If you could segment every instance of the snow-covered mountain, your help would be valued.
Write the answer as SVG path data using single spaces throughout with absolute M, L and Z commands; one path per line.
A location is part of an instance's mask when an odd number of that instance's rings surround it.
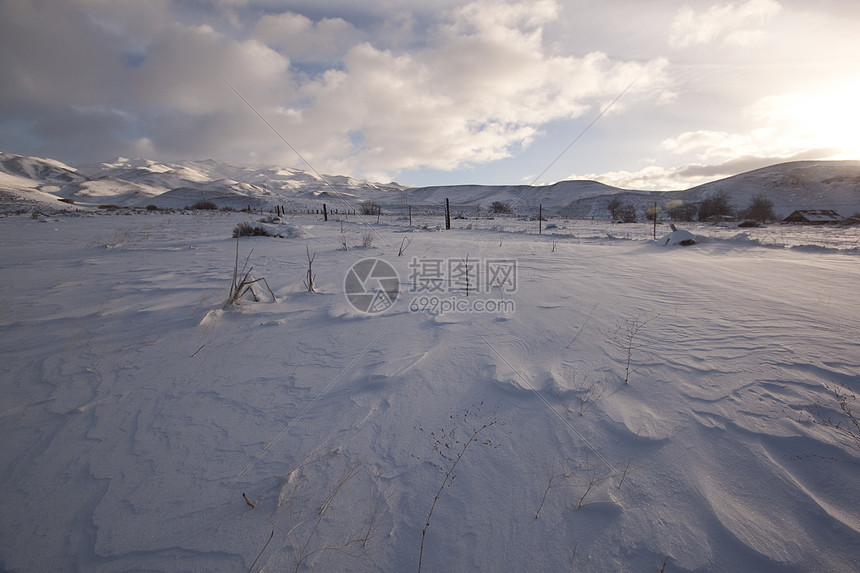
M 565 181 L 543 186 L 514 185 L 506 186 L 470 185 L 423 187 L 408 187 L 395 183 L 382 184 L 340 176 L 322 176 L 313 172 L 275 166 L 237 166 L 213 160 L 166 162 L 121 158 L 102 163 L 73 167 L 55 160 L 0 153 L 0 194 L 7 200 L 46 203 L 54 207 L 94 207 L 107 204 L 131 207 L 183 208 L 205 199 L 221 207 L 267 209 L 279 205 L 294 209 L 319 209 L 324 201 L 333 209 L 354 209 L 360 201 L 374 201 L 390 210 L 405 209 L 407 205 L 425 209 L 441 209 L 448 198 L 454 209 L 469 214 L 498 201 L 511 205 L 517 214 L 535 214 L 540 206 L 545 213 L 584 218 L 607 218 L 607 204 L 613 198 L 633 207 L 641 215 L 656 202 L 661 209 L 671 205 L 695 204 L 718 192 L 726 193 L 735 208 L 743 210 L 756 195 L 764 195 L 772 201 L 777 215 L 784 216 L 796 209 L 833 209 L 845 216 L 860 212 L 860 161 L 838 161 L 792 162 L 771 166 L 681 191 L 650 191 L 621 189 L 593 181 Z

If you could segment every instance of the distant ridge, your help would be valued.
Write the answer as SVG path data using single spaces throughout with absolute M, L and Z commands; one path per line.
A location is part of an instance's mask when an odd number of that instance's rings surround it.
M 0 191 L 5 207 L 18 203 L 31 203 L 53 208 L 93 208 L 108 204 L 129 207 L 183 208 L 201 200 L 210 200 L 220 207 L 266 209 L 279 205 L 294 209 L 318 209 L 324 201 L 333 209 L 355 209 L 361 201 L 373 201 L 392 211 L 413 207 L 439 209 L 448 198 L 455 209 L 468 215 L 488 208 L 496 201 L 511 205 L 517 214 L 535 214 L 540 206 L 545 213 L 578 218 L 608 218 L 607 204 L 613 198 L 631 206 L 641 215 L 656 202 L 660 206 L 697 203 L 717 192 L 725 192 L 736 209 L 743 209 L 754 196 L 762 195 L 773 201 L 776 215 L 785 216 L 797 209 L 833 209 L 846 217 L 860 211 L 860 161 L 801 161 L 773 165 L 680 191 L 627 190 L 588 180 L 563 181 L 546 186 L 506 185 L 499 186 L 469 185 L 409 187 L 394 183 L 380 184 L 344 176 L 321 176 L 311 172 L 276 166 L 237 166 L 214 160 L 164 162 L 119 157 L 107 162 L 72 167 L 56 160 L 0 153 Z

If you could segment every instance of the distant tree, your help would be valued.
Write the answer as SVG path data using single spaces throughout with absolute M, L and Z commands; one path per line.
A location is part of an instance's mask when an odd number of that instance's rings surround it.
M 606 207 L 610 214 L 610 218 L 614 221 L 618 219 L 620 211 L 623 205 L 620 199 L 616 197 L 612 197 L 609 201 L 606 206 Z
M 776 217 L 773 211 L 773 202 L 761 194 L 752 198 L 748 207 L 740 213 L 743 218 L 761 222 L 776 220 Z
M 217 206 L 214 202 L 206 200 L 200 200 L 196 202 L 191 206 L 191 210 L 217 210 Z
M 711 219 L 716 219 L 733 215 L 734 210 L 731 204 L 729 195 L 726 192 L 720 191 L 706 198 L 699 204 L 698 213 L 698 220 L 703 221 Z
M 645 216 L 647 221 L 654 221 L 658 217 L 659 213 L 659 208 L 655 206 L 649 206 L 645 211 Z
M 637 223 L 637 217 L 635 208 L 632 204 L 628 203 L 620 206 L 617 212 L 617 218 L 613 218 L 624 223 Z
M 490 207 L 490 211 L 495 214 L 512 214 L 513 210 L 510 205 L 499 201 L 494 201 Z
M 381 212 L 381 206 L 373 201 L 365 201 L 360 203 L 359 210 L 362 215 L 379 215 Z
M 672 221 L 682 221 L 687 222 L 692 221 L 697 214 L 698 209 L 695 204 L 689 203 L 674 206 L 668 209 L 668 213 Z

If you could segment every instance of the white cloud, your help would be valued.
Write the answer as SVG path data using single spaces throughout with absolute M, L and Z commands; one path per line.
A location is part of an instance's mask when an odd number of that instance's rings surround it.
M 690 184 L 690 180 L 679 175 L 679 168 L 668 168 L 651 165 L 636 171 L 629 171 L 623 170 L 601 173 L 573 174 L 567 179 L 582 180 L 595 180 L 605 184 L 623 189 L 638 190 L 679 190 L 687 188 L 697 183 Z M 701 182 L 705 182 L 706 178 L 702 178 Z
M 819 87 L 814 90 L 771 95 L 759 99 L 742 110 L 742 116 L 745 121 L 745 129 L 732 132 L 704 130 L 689 131 L 661 141 L 661 148 L 676 155 L 684 155 L 709 164 L 746 156 L 781 158 L 793 157 L 815 149 L 819 159 L 828 159 L 860 157 L 860 144 L 857 139 L 860 123 L 855 112 L 860 93 L 860 82 L 848 81 Z
M 849 80 L 819 87 L 813 90 L 770 95 L 757 100 L 742 110 L 744 128 L 736 131 L 700 130 L 688 131 L 662 141 L 660 147 L 681 160 L 681 165 L 673 168 L 649 167 L 638 172 L 619 171 L 596 175 L 603 182 L 620 186 L 653 189 L 686 188 L 722 177 L 780 162 L 799 160 L 855 159 L 860 157 L 860 145 L 856 136 L 860 129 L 860 121 L 854 111 L 860 95 L 860 83 Z
M 739 30 L 726 35 L 724 42 L 727 45 L 742 47 L 751 47 L 762 44 L 767 39 L 767 33 L 762 30 Z
M 683 133 L 676 137 L 667 139 L 661 142 L 661 147 L 666 150 L 678 154 L 688 154 L 694 152 L 699 159 L 707 161 L 726 158 L 756 151 L 759 147 L 762 141 L 767 141 L 771 133 L 766 130 L 758 130 L 744 134 L 731 133 L 705 130 L 697 130 Z
M 514 40 L 534 32 L 539 32 L 541 27 L 559 15 L 559 7 L 555 0 L 540 0 L 528 3 L 510 3 L 497 0 L 479 0 L 452 10 L 451 20 L 445 28 L 451 36 L 476 36 L 495 41 Z
M 770 18 L 781 10 L 781 5 L 775 0 L 747 0 L 747 2 L 739 4 L 732 3 L 712 6 L 705 11 L 699 12 L 688 6 L 681 8 L 676 15 L 671 25 L 670 32 L 669 45 L 674 48 L 684 48 L 712 43 L 723 35 L 725 43 L 734 45 L 747 46 L 752 42 L 759 42 L 766 36 L 762 30 L 745 28 L 752 21 L 760 21 Z
M 577 116 L 611 100 L 636 78 L 640 93 L 648 93 L 665 82 L 666 61 L 618 62 L 599 52 L 580 57 L 546 55 L 541 42 L 542 26 L 557 14 L 557 3 L 519 4 L 477 2 L 455 10 L 439 29 L 436 44 L 414 53 L 397 53 L 364 43 L 352 48 L 344 59 L 344 70 L 327 74 L 323 79 L 303 86 L 302 93 L 311 103 L 301 112 L 301 121 L 283 127 L 292 133 L 299 133 L 300 143 L 317 160 L 340 157 L 339 168 L 353 170 L 451 169 L 505 158 L 530 143 L 543 123 Z M 354 134 L 363 134 L 356 144 Z
M 650 165 L 635 171 L 620 170 L 602 173 L 578 174 L 571 175 L 569 179 L 583 179 L 596 180 L 608 185 L 626 189 L 663 191 L 672 190 L 683 190 L 720 179 L 783 162 L 793 161 L 816 160 L 827 156 L 834 150 L 823 148 L 805 150 L 789 155 L 734 155 L 729 159 L 710 163 L 700 162 L 684 163 L 668 167 L 656 165 Z
M 224 82 L 258 95 L 286 87 L 284 80 L 290 61 L 257 40 L 235 41 L 206 25 L 193 27 L 174 24 L 164 29 L 152 42 L 143 65 L 129 72 L 129 94 L 139 105 L 154 109 L 165 109 L 171 112 L 198 115 L 222 112 L 235 106 L 235 97 Z
M 557 0 L 459 3 L 444 12 L 393 10 L 368 29 L 396 29 L 400 37 L 379 39 L 341 18 L 310 19 L 297 13 L 255 14 L 247 2 L 189 3 L 68 0 L 50 9 L 40 3 L 0 3 L 0 42 L 21 48 L 0 50 L 0 64 L 8 81 L 0 83 L 0 106 L 20 124 L 29 124 L 27 136 L 40 153 L 74 161 L 94 155 L 148 155 L 154 158 L 202 157 L 300 164 L 292 152 L 226 85 L 227 80 L 318 170 L 330 173 L 395 173 L 410 169 L 458 169 L 508 158 L 541 136 L 546 123 L 593 115 L 636 79 L 636 85 L 613 110 L 615 114 L 646 99 L 666 100 L 669 64 L 666 59 L 620 60 L 600 51 L 570 56 L 557 42 L 547 47 L 543 32 L 564 15 Z M 5 141 L 22 141 L 21 135 L 1 132 Z M 301 72 L 316 65 L 313 75 Z
M 350 24 L 341 18 L 326 18 L 314 22 L 302 14 L 288 12 L 279 14 L 265 15 L 256 23 L 254 35 L 258 40 L 282 52 L 292 60 L 309 61 L 327 61 L 341 57 L 348 48 L 359 42 L 362 34 Z

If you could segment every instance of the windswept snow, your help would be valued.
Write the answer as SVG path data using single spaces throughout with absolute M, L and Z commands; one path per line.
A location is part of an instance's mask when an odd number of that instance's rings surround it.
M 771 571 L 855 571 L 860 557 L 860 494 L 855 486 L 860 458 L 856 446 L 810 420 L 806 410 L 820 403 L 829 416 L 839 414 L 823 384 L 860 389 L 857 247 L 788 249 L 716 231 L 693 247 L 665 249 L 649 237 L 650 227 L 560 223 L 551 235 L 537 236 L 510 220 L 434 233 L 438 221 L 406 222 L 383 216 L 371 247 L 359 247 L 369 228 L 357 221 L 324 223 L 319 216 L 295 216 L 288 222 L 301 236 L 239 239 L 238 267 L 247 259 L 254 278 L 265 278 L 277 297 L 225 305 L 237 255 L 232 229 L 247 215 L 190 213 L 0 218 L 2 280 L 0 284 L 0 571 L 284 571 L 389 571 L 416 571 L 425 523 L 422 571 L 660 571 Z M 352 264 L 370 256 L 389 262 L 400 277 L 400 293 L 393 307 L 376 315 L 360 314 L 344 296 L 344 279 Z M 460 265 L 467 257 L 473 266 L 516 260 L 516 275 L 473 283 L 470 295 L 446 282 L 435 306 L 429 293 L 411 292 L 424 262 Z M 494 311 L 454 313 L 445 302 L 476 310 L 476 301 L 492 301 Z M 454 478 L 433 503 L 446 472 L 461 451 Z M 306 292 L 309 253 L 318 293 Z M 471 433 L 485 425 L 477 440 L 462 450 Z

